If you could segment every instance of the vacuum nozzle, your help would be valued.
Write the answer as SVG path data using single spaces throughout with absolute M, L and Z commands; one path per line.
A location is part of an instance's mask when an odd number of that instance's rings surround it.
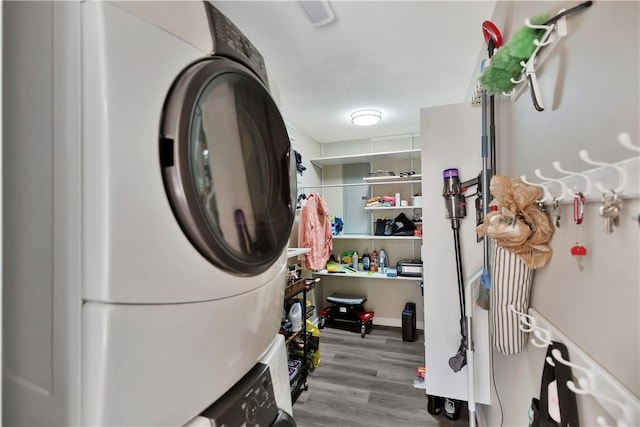
M 467 362 L 466 357 L 466 350 L 464 345 L 461 345 L 456 354 L 448 360 L 449 365 L 454 372 L 458 372 L 465 366 Z

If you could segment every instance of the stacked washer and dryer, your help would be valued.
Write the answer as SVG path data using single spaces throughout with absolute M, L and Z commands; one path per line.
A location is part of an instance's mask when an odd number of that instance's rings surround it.
M 295 211 L 295 164 L 284 122 L 271 96 L 262 56 L 232 23 L 207 2 L 8 2 L 4 8 L 4 202 L 4 308 L 3 425 L 293 425 L 285 348 L 279 329 L 286 270 L 286 250 Z

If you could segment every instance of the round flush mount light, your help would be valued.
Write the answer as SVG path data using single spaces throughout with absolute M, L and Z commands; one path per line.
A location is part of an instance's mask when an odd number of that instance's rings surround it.
M 374 125 L 380 122 L 382 113 L 378 110 L 372 109 L 363 109 L 355 111 L 351 114 L 351 122 L 356 125 L 363 126 L 369 126 Z

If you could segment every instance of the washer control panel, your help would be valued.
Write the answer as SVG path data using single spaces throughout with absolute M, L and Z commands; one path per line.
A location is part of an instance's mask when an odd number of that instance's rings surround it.
M 255 47 L 232 22 L 209 2 L 205 2 L 213 41 L 213 50 L 212 54 L 217 55 L 226 56 L 235 59 L 252 69 L 268 87 L 268 80 L 263 56 Z
M 204 411 L 200 415 L 214 421 L 214 425 L 218 427 L 256 426 L 270 426 L 278 416 L 278 410 L 274 395 L 272 379 L 267 365 L 259 363 L 219 399 Z

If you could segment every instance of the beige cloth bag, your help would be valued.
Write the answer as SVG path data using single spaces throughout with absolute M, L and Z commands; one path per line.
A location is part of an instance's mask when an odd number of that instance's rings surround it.
M 520 352 L 527 344 L 527 333 L 520 330 L 518 315 L 509 309 L 509 305 L 519 312 L 528 312 L 533 274 L 533 270 L 544 266 L 551 257 L 552 251 L 548 244 L 554 230 L 552 223 L 536 201 L 543 196 L 540 188 L 527 185 L 520 180 L 501 176 L 494 176 L 491 180 L 490 189 L 498 208 L 485 216 L 484 223 L 476 228 L 478 235 L 492 237 L 490 259 L 491 285 L 490 299 L 491 337 L 494 347 L 504 354 L 511 355 Z
M 479 236 L 488 236 L 496 241 L 498 245 L 519 256 L 529 268 L 536 269 L 545 265 L 552 256 L 552 251 L 548 243 L 552 236 L 554 231 L 553 225 L 546 214 L 536 202 L 542 198 L 542 189 L 525 184 L 519 179 L 496 175 L 491 179 L 490 190 L 499 209 L 491 212 L 485 216 L 484 223 L 477 227 L 476 231 Z

